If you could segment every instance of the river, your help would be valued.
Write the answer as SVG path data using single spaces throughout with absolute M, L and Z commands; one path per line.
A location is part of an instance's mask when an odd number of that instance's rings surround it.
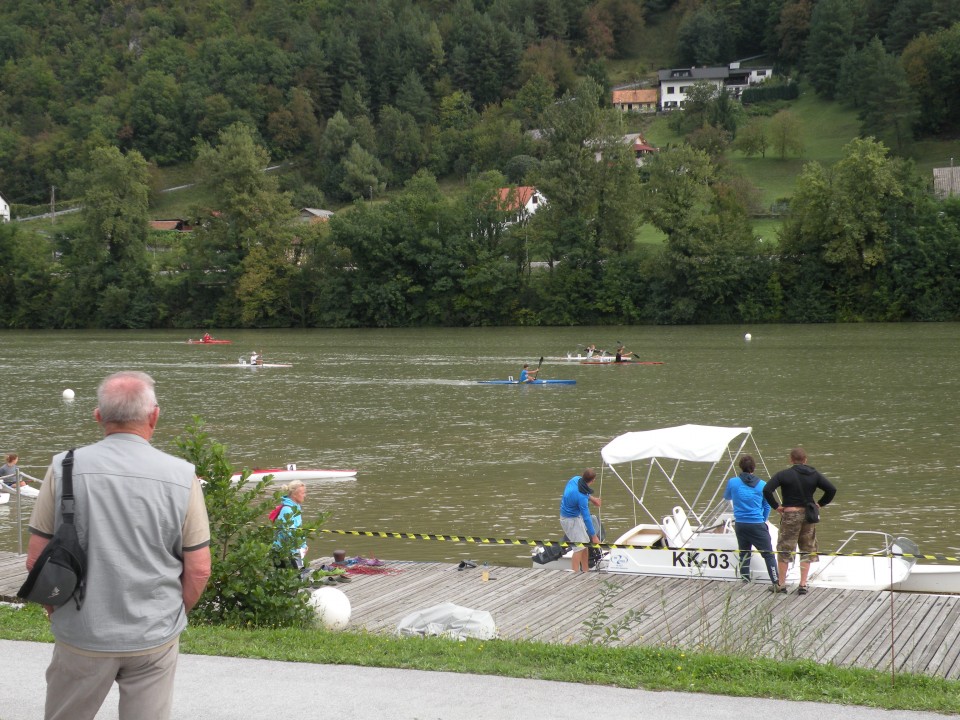
M 187 345 L 185 331 L 0 332 L 0 450 L 19 452 L 22 470 L 40 477 L 54 452 L 98 440 L 100 430 L 92 418 L 97 384 L 108 373 L 122 369 L 140 369 L 154 376 L 162 415 L 153 443 L 169 452 L 193 415 L 202 416 L 213 439 L 225 444 L 235 466 L 268 467 L 296 463 L 301 467 L 357 468 L 356 481 L 309 482 L 305 512 L 330 511 L 327 529 L 555 540 L 558 535 L 558 502 L 565 481 L 586 466 L 600 467 L 600 447 L 623 432 L 690 423 L 751 427 L 771 472 L 786 466 L 789 448 L 802 443 L 814 465 L 839 487 L 836 502 L 824 511 L 819 533 L 821 550 L 835 549 L 850 530 L 873 529 L 911 537 L 924 552 L 959 553 L 960 502 L 957 418 L 960 405 L 960 324 L 866 324 L 862 325 L 354 330 L 217 331 L 235 344 L 222 346 Z M 311 543 L 311 557 L 330 555 L 333 549 L 387 558 L 454 561 L 467 558 L 501 564 L 527 564 L 530 550 L 428 540 L 368 538 L 322 534 Z M 589 342 L 611 349 L 618 341 L 657 365 L 587 366 L 551 360 Z M 479 385 L 475 380 L 518 376 L 523 361 L 535 363 L 546 355 L 540 377 L 576 379 L 574 386 L 530 387 Z M 603 522 L 610 541 L 633 523 L 626 493 L 605 484 Z M 18 550 L 14 501 L 0 508 L 0 550 Z M 267 362 L 290 363 L 292 367 L 249 369 L 226 365 L 254 349 L 263 351 Z M 71 402 L 61 396 L 68 387 L 76 393 Z

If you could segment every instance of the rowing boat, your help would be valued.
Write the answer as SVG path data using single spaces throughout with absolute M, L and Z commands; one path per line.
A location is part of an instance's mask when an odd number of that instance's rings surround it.
M 189 339 L 185 342 L 188 344 L 209 345 L 221 345 L 232 344 L 233 341 L 229 340 L 219 339 Z
M 576 380 L 558 379 L 540 379 L 524 382 L 512 379 L 504 380 L 485 380 L 475 381 L 479 384 L 506 385 L 572 385 L 576 384 Z
M 313 480 L 336 480 L 355 479 L 358 471 L 354 469 L 344 470 L 322 469 L 298 469 L 294 463 L 283 468 L 254 469 L 249 476 L 249 480 L 256 482 L 268 475 L 273 475 L 275 482 L 283 484 L 298 480 L 302 481 Z M 236 473 L 231 476 L 231 482 L 238 482 L 242 476 L 242 473 Z

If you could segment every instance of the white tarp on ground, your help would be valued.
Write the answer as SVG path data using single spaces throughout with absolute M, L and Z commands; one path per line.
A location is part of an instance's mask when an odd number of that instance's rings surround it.
M 741 435 L 749 436 L 752 431 L 750 427 L 741 428 L 697 425 L 688 424 L 679 426 L 646 431 L 626 433 L 615 438 L 602 449 L 601 456 L 607 464 L 612 465 L 656 457 L 699 462 L 716 462 L 725 454 L 731 441 Z
M 444 603 L 426 609 L 413 612 L 402 619 L 398 626 L 397 634 L 413 636 L 446 636 L 461 640 L 472 638 L 485 640 L 495 638 L 497 634 L 496 626 L 490 613 L 485 611 L 474 610 L 451 603 Z

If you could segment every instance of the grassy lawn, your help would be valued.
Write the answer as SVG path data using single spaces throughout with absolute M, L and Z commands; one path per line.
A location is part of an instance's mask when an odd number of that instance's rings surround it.
M 647 689 L 708 693 L 744 697 L 764 697 L 869 706 L 894 710 L 920 710 L 951 713 L 960 712 L 960 696 L 957 682 L 902 673 L 893 679 L 889 673 L 822 665 L 806 660 L 780 662 L 750 657 L 688 652 L 671 648 L 637 647 L 612 647 L 599 644 L 553 644 L 503 640 L 462 642 L 439 638 L 400 638 L 357 631 L 336 633 L 306 629 L 253 630 L 191 626 L 180 638 L 183 653 L 267 659 L 284 661 L 457 672 Z M 0 606 L 0 639 L 52 642 L 47 620 L 37 605 L 20 610 Z

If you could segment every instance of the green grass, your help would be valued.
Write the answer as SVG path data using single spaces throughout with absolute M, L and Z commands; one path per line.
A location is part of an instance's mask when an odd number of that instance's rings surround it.
M 960 687 L 957 682 L 903 673 L 893 678 L 889 673 L 821 665 L 805 660 L 787 662 L 650 647 L 610 647 L 582 644 L 555 644 L 502 640 L 461 642 L 439 638 L 403 638 L 372 634 L 361 631 L 334 633 L 311 629 L 252 630 L 191 626 L 181 637 L 181 648 L 184 653 L 328 664 L 340 664 L 482 674 L 645 689 L 696 692 L 746 697 L 763 697 L 869 706 L 894 710 L 919 710 L 950 713 L 960 713 Z M 0 606 L 0 635 L 3 639 L 48 642 L 52 641 L 45 615 L 36 605 L 19 610 Z

